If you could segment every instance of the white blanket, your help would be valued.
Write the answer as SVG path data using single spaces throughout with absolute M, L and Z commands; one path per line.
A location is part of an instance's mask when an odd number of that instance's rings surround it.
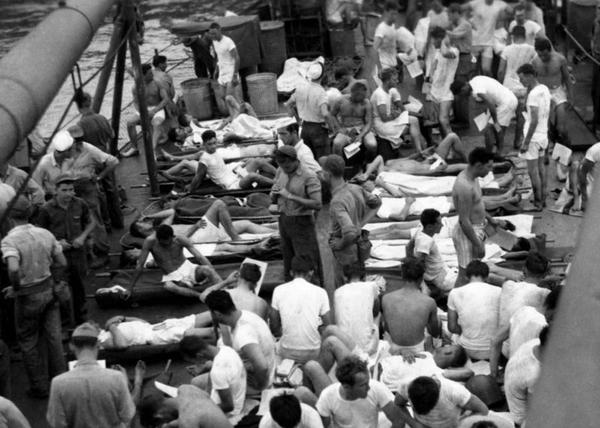
M 290 58 L 285 61 L 283 73 L 277 78 L 277 88 L 278 92 L 287 93 L 291 92 L 295 90 L 299 82 L 302 82 L 306 80 L 305 76 L 309 66 L 314 61 L 300 61 L 296 58 Z
M 387 183 L 393 185 L 398 186 L 401 191 L 408 195 L 415 196 L 437 196 L 450 195 L 456 179 L 455 176 L 432 177 L 428 176 L 416 176 L 399 172 L 383 172 L 378 176 Z M 498 184 L 494 179 L 494 175 L 490 172 L 486 177 L 479 179 L 481 188 L 499 188 Z
M 427 197 L 417 198 L 415 202 L 410 206 L 409 215 L 420 215 L 425 209 L 434 207 L 442 214 L 448 214 L 451 210 L 452 205 L 448 197 L 444 196 L 437 197 Z M 404 209 L 406 202 L 404 198 L 392 198 L 384 197 L 382 200 L 382 204 L 377 213 L 377 216 L 381 218 L 388 218 L 393 214 L 398 214 Z

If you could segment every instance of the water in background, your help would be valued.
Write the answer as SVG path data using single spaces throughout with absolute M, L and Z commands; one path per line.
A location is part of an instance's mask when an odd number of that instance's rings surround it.
M 218 3 L 239 14 L 255 14 L 257 6 L 264 2 L 259 0 L 143 0 L 141 8 L 144 18 L 146 27 L 144 44 L 140 47 L 142 62 L 150 61 L 156 48 L 168 58 L 170 66 L 187 57 L 182 45 L 170 45 L 176 38 L 159 24 L 161 19 L 188 19 L 199 20 L 203 17 L 210 18 L 214 5 Z M 25 0 L 0 0 L 0 58 L 8 51 L 49 13 L 57 7 L 57 0 L 39 0 L 35 1 Z M 82 77 L 84 81 L 94 73 L 103 63 L 113 29 L 111 13 L 109 14 L 79 61 Z M 73 90 L 70 78 L 68 78 L 62 88 L 45 113 L 38 125 L 42 135 L 48 135 L 52 132 L 73 94 Z M 195 77 L 191 60 L 185 62 L 170 72 L 174 79 L 178 89 L 181 81 Z M 113 82 L 111 77 L 102 108 L 101 113 L 110 118 L 112 111 L 112 94 Z M 133 79 L 126 74 L 123 101 L 123 108 L 132 100 Z M 66 124 L 76 123 L 77 109 L 73 105 L 67 117 Z M 86 86 L 86 91 L 94 95 L 96 79 Z M 127 66 L 132 66 L 128 55 Z M 121 137 L 126 138 L 122 131 Z

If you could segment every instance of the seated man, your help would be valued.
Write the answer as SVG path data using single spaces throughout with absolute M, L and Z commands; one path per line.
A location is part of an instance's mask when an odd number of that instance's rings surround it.
M 517 97 L 509 89 L 493 78 L 486 76 L 476 76 L 467 82 L 458 79 L 453 82 L 451 86 L 451 91 L 455 96 L 460 95 L 466 96 L 471 95 L 478 101 L 482 101 L 486 104 L 491 121 L 487 125 L 484 132 L 486 143 L 486 148 L 490 151 L 500 154 L 503 149 L 504 135 L 515 113 L 518 103 Z
M 430 428 L 443 427 L 454 427 L 458 426 L 460 415 L 466 410 L 476 414 L 487 415 L 490 409 L 476 396 L 470 393 L 468 389 L 456 382 L 443 378 L 421 376 L 411 382 L 406 391 L 402 391 L 396 400 L 400 404 L 411 403 L 414 411 L 414 416 L 417 421 Z
M 525 422 L 533 391 L 540 375 L 541 367 L 541 360 L 546 345 L 550 327 L 546 326 L 542 330 L 539 335 L 539 339 L 534 339 L 522 344 L 509 360 L 506 367 L 504 378 L 504 385 L 506 397 L 511 417 L 514 422 L 522 426 Z
M 408 130 L 415 146 L 418 152 L 424 150 L 427 144 L 420 130 L 419 120 L 414 116 L 406 114 L 402 115 L 403 111 L 400 93 L 396 89 L 398 82 L 398 77 L 395 69 L 389 68 L 381 71 L 381 77 L 382 85 L 375 90 L 372 95 L 370 100 L 372 104 L 374 117 L 373 123 L 373 127 L 375 134 L 391 143 L 394 148 L 398 148 L 402 141 L 402 135 Z
M 310 261 L 300 256 L 294 256 L 291 263 L 291 272 L 293 280 L 278 286 L 274 290 L 271 303 L 272 307 L 270 319 L 271 329 L 276 336 L 281 336 L 277 346 L 277 353 L 281 358 L 290 359 L 300 363 L 317 358 L 319 353 L 321 342 L 320 330 L 328 326 L 331 322 L 329 313 L 330 309 L 327 293 L 324 289 L 309 282 L 313 275 L 313 267 Z
M 476 360 L 488 360 L 490 353 L 490 344 L 497 328 L 501 288 L 485 283 L 490 272 L 487 264 L 478 260 L 473 260 L 467 265 L 466 272 L 469 283 L 463 286 L 453 289 L 450 293 L 448 299 L 448 328 L 450 332 L 459 335 L 457 342 L 464 347 L 469 357 Z
M 215 290 L 206 297 L 206 303 L 215 322 L 231 327 L 230 336 L 227 340 L 233 349 L 240 354 L 247 370 L 247 395 L 256 394 L 270 386 L 273 381 L 275 370 L 275 342 L 266 322 L 254 313 L 237 309 L 229 293 L 223 290 Z M 227 339 L 223 338 L 224 344 Z
M 329 380 L 329 386 L 325 387 L 319 395 L 316 407 L 323 421 L 323 426 L 329 426 L 330 422 L 336 427 L 359 428 L 375 428 L 379 426 L 379 412 L 383 412 L 389 421 L 400 426 L 407 424 L 411 427 L 423 427 L 411 418 L 406 409 L 396 406 L 394 402 L 394 397 L 387 387 L 380 382 L 370 378 L 366 363 L 356 356 L 349 356 L 340 362 L 335 373 L 338 383 L 333 383 Z M 322 371 L 321 375 L 329 379 L 326 374 Z
M 295 395 L 285 393 L 271 398 L 269 405 L 269 412 L 263 416 L 259 424 L 258 428 L 278 428 L 282 427 L 307 428 L 323 428 L 323 424 L 319 414 L 314 408 L 304 403 L 301 403 Z
M 191 315 L 181 318 L 171 318 L 155 324 L 152 324 L 140 318 L 123 316 L 116 316 L 112 317 L 106 321 L 104 330 L 101 330 L 98 339 L 99 345 L 104 349 L 124 349 L 132 346 L 147 345 L 162 345 L 178 343 L 183 338 L 186 333 L 192 329 L 201 327 L 205 318 L 202 313 L 197 315 Z
M 358 82 L 364 84 L 368 89 L 368 83 L 366 79 L 356 79 L 353 74 L 351 69 L 347 67 L 343 66 L 336 69 L 334 73 L 334 76 L 336 83 L 337 88 L 343 95 L 350 94 L 352 88 L 354 84 Z
M 208 276 L 217 280 L 221 279 L 207 259 L 197 250 L 189 239 L 183 236 L 175 235 L 171 226 L 163 224 L 157 228 L 155 233 L 145 238 L 136 266 L 136 272 L 130 288 L 135 285 L 143 270 L 149 254 L 151 253 L 157 266 L 163 271 L 162 283 L 165 289 L 174 293 L 189 297 L 199 297 L 202 291 L 194 289 Z M 200 265 L 193 264 L 184 256 L 183 249 L 188 250 Z
M 357 82 L 352 86 L 350 95 L 343 95 L 334 105 L 330 114 L 339 122 L 340 126 L 333 141 L 333 153 L 342 156 L 344 151 L 344 147 L 355 142 L 359 142 L 363 144 L 370 157 L 376 154 L 377 150 L 377 143 L 374 135 L 371 131 L 373 118 L 371 104 L 367 98 L 367 86 L 361 82 Z
M 403 282 L 401 287 L 384 295 L 382 299 L 382 309 L 385 328 L 393 348 L 397 348 L 400 352 L 409 355 L 425 351 L 425 328 L 432 337 L 440 337 L 441 327 L 437 314 L 437 307 L 435 301 L 430 297 L 422 293 L 421 288 L 425 271 L 425 267 L 423 263 L 414 258 L 410 257 L 403 260 L 401 268 Z
M 210 393 L 211 398 L 223 411 L 233 425 L 237 424 L 243 416 L 244 405 L 246 393 L 246 383 L 247 379 L 246 370 L 241 358 L 235 350 L 228 346 L 217 347 L 197 336 L 187 335 L 180 342 L 180 351 L 185 359 L 196 364 L 201 367 L 198 374 L 192 379 L 191 384 Z

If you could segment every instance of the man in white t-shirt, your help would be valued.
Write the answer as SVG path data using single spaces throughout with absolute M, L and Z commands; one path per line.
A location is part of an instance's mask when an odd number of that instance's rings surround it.
M 468 410 L 476 414 L 487 415 L 489 411 L 486 405 L 476 396 L 472 394 L 462 384 L 440 377 L 421 376 L 412 381 L 405 390 L 400 392 L 397 401 L 401 400 L 412 403 L 415 419 L 429 428 L 445 428 L 458 426 L 459 418 L 463 411 Z
M 451 88 L 454 95 L 461 93 L 465 95 L 471 94 L 475 100 L 485 103 L 489 120 L 486 126 L 481 132 L 484 132 L 486 148 L 490 151 L 494 151 L 498 153 L 502 153 L 505 132 L 514 116 L 518 103 L 516 96 L 507 88 L 495 79 L 485 76 L 476 76 L 468 82 L 456 80 L 452 83 Z
M 588 198 L 591 193 L 591 189 L 588 189 L 588 184 L 593 183 L 593 174 L 595 166 L 600 160 L 600 142 L 593 145 L 586 151 L 585 156 L 578 170 L 578 181 L 582 198 L 582 210 L 585 210 Z
M 377 63 L 379 72 L 389 68 L 397 69 L 397 36 L 396 29 L 394 25 L 398 13 L 397 6 L 394 2 L 389 1 L 385 4 L 382 18 L 382 22 L 376 27 L 374 35 L 374 48 L 377 53 Z M 402 80 L 400 76 L 400 81 Z
M 401 96 L 396 87 L 398 83 L 398 75 L 396 69 L 385 69 L 381 74 L 381 85 L 373 93 L 370 100 L 372 104 L 374 117 L 373 124 L 373 130 L 380 137 L 389 141 L 393 148 L 399 147 L 402 141 L 402 136 L 408 129 L 416 149 L 420 152 L 425 148 L 427 143 L 420 131 L 419 123 L 417 118 L 403 111 Z
M 208 307 L 215 322 L 228 326 L 231 330 L 229 339 L 225 334 L 222 341 L 240 354 L 247 370 L 247 390 L 249 395 L 257 393 L 271 385 L 274 377 L 275 367 L 275 343 L 268 326 L 264 320 L 254 313 L 237 309 L 229 293 L 223 290 L 215 290 L 208 295 L 205 302 Z
M 247 160 L 244 164 L 238 162 L 226 164 L 222 155 L 217 152 L 217 141 L 216 133 L 210 129 L 202 133 L 202 138 L 205 151 L 200 154 L 197 162 L 195 175 L 188 189 L 192 192 L 197 189 L 206 176 L 220 187 L 226 190 L 251 189 L 255 185 L 259 187 L 263 187 L 272 186 L 275 181 L 271 178 L 275 176 L 276 170 L 267 160 L 259 158 Z
M 328 297 L 326 291 L 322 288 L 312 284 L 307 280 L 313 276 L 313 270 L 311 262 L 300 256 L 294 256 L 291 263 L 291 272 L 294 279 L 287 283 L 277 286 L 274 290 L 272 298 L 271 329 L 277 336 L 281 331 L 281 337 L 277 346 L 277 352 L 280 357 L 290 359 L 301 363 L 318 358 L 321 344 L 320 330 L 331 323 L 329 313 L 330 309 Z
M 215 76 L 218 84 L 215 93 L 215 98 L 220 112 L 224 115 L 228 114 L 227 105 L 225 101 L 225 96 L 230 95 L 235 96 L 235 87 L 241 83 L 238 74 L 240 63 L 240 58 L 234 41 L 229 37 L 222 34 L 220 25 L 216 22 L 212 22 L 206 35 L 211 39 L 215 57 L 217 61 L 218 77 Z
M 394 396 L 390 390 L 379 381 L 369 379 L 369 374 L 366 363 L 362 360 L 355 356 L 348 356 L 340 362 L 335 373 L 338 382 L 328 386 L 322 391 L 316 404 L 317 409 L 323 421 L 323 425 L 328 427 L 331 423 L 334 428 L 378 428 L 379 412 L 383 412 L 392 423 L 405 423 L 412 427 L 420 426 L 409 415 L 407 411 L 395 405 Z
M 422 228 L 416 232 L 409 245 L 412 250 L 412 256 L 423 261 L 425 265 L 425 269 L 424 280 L 428 285 L 433 286 L 444 292 L 449 292 L 453 287 L 459 272 L 455 269 L 450 269 L 443 260 L 439 249 L 435 241 L 434 236 L 440 232 L 443 226 L 440 212 L 434 209 L 426 209 L 421 213 L 420 220 Z
M 497 21 L 502 18 L 507 6 L 505 2 L 501 0 L 473 0 L 468 3 L 471 13 L 471 23 L 473 27 L 473 33 L 472 46 L 474 55 L 481 58 L 481 66 L 483 73 L 488 76 L 492 75 L 493 46 L 494 42 L 494 32 L 496 28 Z
M 526 102 L 526 119 L 523 131 L 523 140 L 520 150 L 520 157 L 526 160 L 534 194 L 534 205 L 537 210 L 541 211 L 545 205 L 546 192 L 544 155 L 548 145 L 548 123 L 550 114 L 551 96 L 549 89 L 538 82 L 535 68 L 530 64 L 523 64 L 517 71 L 520 81 L 528 90 Z
M 294 122 L 278 129 L 279 138 L 284 145 L 292 146 L 296 151 L 297 157 L 301 164 L 307 169 L 317 174 L 321 172 L 322 168 L 315 158 L 311 149 L 299 137 L 299 126 L 294 120 Z
M 540 333 L 539 339 L 534 339 L 521 345 L 508 361 L 505 372 L 504 381 L 505 393 L 511 417 L 516 424 L 522 425 L 525 421 L 531 398 L 541 370 L 541 357 L 546 344 L 549 331 L 548 327 L 544 327 Z
M 448 299 L 448 331 L 459 335 L 457 342 L 464 347 L 469 357 L 476 360 L 489 359 L 491 341 L 496 331 L 498 324 L 498 315 L 500 300 L 501 288 L 485 283 L 490 271 L 486 263 L 474 259 L 467 265 L 466 272 L 469 283 L 461 287 L 453 289 L 450 293 Z
M 449 115 L 454 98 L 449 86 L 454 80 L 459 61 L 459 52 L 456 47 L 450 46 L 449 41 L 446 37 L 446 30 L 440 27 L 434 27 L 430 33 L 433 46 L 436 50 L 433 61 L 429 77 L 431 84 L 431 89 L 429 95 L 438 113 L 438 117 L 443 137 L 452 132 Z
M 510 22 L 509 26 L 508 31 L 512 33 L 513 28 L 516 26 L 523 26 L 526 32 L 525 39 L 526 43 L 533 46 L 536 38 L 541 37 L 545 37 L 544 31 L 543 31 L 541 26 L 534 21 L 526 18 L 525 13 L 525 5 L 521 4 L 517 4 L 514 8 L 514 20 Z
M 492 339 L 490 359 L 490 374 L 497 379 L 500 355 L 503 343 L 508 340 L 508 349 L 505 355 L 510 359 L 523 344 L 538 337 L 541 330 L 551 322 L 555 313 L 562 290 L 562 286 L 558 286 L 547 295 L 544 304 L 544 309 L 543 314 L 536 308 L 532 306 L 523 306 L 516 310 L 511 317 L 508 325 L 499 328 L 496 336 Z
M 242 360 L 236 351 L 228 346 L 217 347 L 209 344 L 201 338 L 192 335 L 184 336 L 180 343 L 180 349 L 185 359 L 195 363 L 200 362 L 207 368 L 206 362 L 210 361 L 213 365 L 208 365 L 210 372 L 201 374 L 192 379 L 192 384 L 210 393 L 211 398 L 223 411 L 233 425 L 237 424 L 244 415 L 243 412 L 246 393 L 246 371 Z
M 516 72 L 521 65 L 531 62 L 536 55 L 535 48 L 531 45 L 526 43 L 525 38 L 525 27 L 518 25 L 512 27 L 511 32 L 512 40 L 512 44 L 505 47 L 501 54 L 500 62 L 498 72 L 498 80 L 502 82 L 504 86 L 510 89 L 515 95 L 519 102 L 516 112 L 516 120 L 517 124 L 515 132 L 514 148 L 519 148 L 522 137 L 522 131 L 524 123 L 523 113 L 527 90 L 521 83 Z
M 258 428 L 280 428 L 284 427 L 303 428 L 323 428 L 323 424 L 319 414 L 314 408 L 306 404 L 302 403 L 292 394 L 284 394 L 273 397 L 269 404 L 269 412 L 262 417 Z

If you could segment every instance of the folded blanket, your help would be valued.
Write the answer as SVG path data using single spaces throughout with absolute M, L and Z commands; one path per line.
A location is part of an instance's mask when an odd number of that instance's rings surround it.
M 408 195 L 415 196 L 437 196 L 450 195 L 456 179 L 456 176 L 444 176 L 440 177 L 422 176 L 416 176 L 399 172 L 383 172 L 378 176 L 383 179 L 386 183 L 398 186 L 400 190 Z M 498 183 L 494 181 L 494 177 L 491 172 L 485 177 L 479 179 L 481 188 L 499 188 Z
M 415 202 L 410 206 L 409 215 L 420 215 L 425 209 L 434 207 L 442 214 L 448 214 L 451 210 L 452 205 L 448 197 L 444 196 L 440 196 L 436 197 L 427 197 L 417 198 Z M 381 218 L 388 218 L 393 214 L 399 214 L 404 208 L 406 203 L 404 198 L 392 198 L 384 197 L 382 200 L 382 204 L 377 213 L 377 216 Z

